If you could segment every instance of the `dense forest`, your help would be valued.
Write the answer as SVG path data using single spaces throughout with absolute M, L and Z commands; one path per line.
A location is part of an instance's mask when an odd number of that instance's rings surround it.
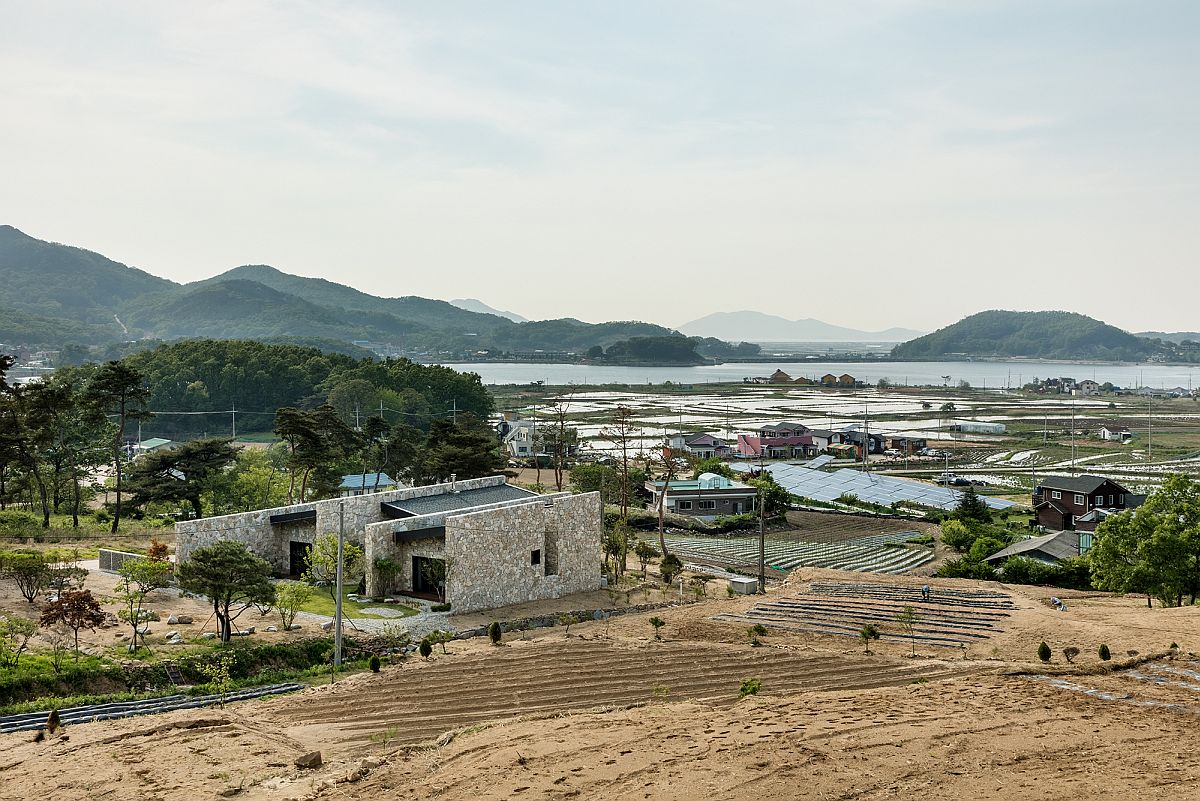
M 9 385 L 4 377 L 14 360 L 0 353 L 0 513 L 13 504 L 36 525 L 49 526 L 53 514 L 68 514 L 78 526 L 80 515 L 104 515 L 116 532 L 122 513 L 213 514 L 332 496 L 343 475 L 387 472 L 394 478 L 422 482 L 489 475 L 502 471 L 507 463 L 495 434 L 486 424 L 493 402 L 476 375 L 401 360 L 375 361 L 293 345 L 268 345 L 251 341 L 190 341 L 139 352 L 121 360 L 59 369 L 48 380 Z M 268 450 L 233 446 L 234 408 L 237 412 L 237 435 L 262 434 L 280 441 Z M 138 440 L 153 435 L 176 440 L 172 446 L 139 454 Z M 93 514 L 87 501 L 103 491 L 106 505 Z
M 892 352 L 893 358 L 907 360 L 936 360 L 966 357 L 1016 357 L 1060 359 L 1142 360 L 1165 353 L 1161 344 L 1145 339 L 1081 314 L 1059 311 L 1023 312 L 993 310 L 978 313 L 932 333 L 896 346 Z

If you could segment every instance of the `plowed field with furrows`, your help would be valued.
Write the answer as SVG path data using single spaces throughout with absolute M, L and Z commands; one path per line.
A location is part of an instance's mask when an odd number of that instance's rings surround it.
M 656 688 L 668 687 L 670 700 L 694 700 L 717 704 L 735 702 L 741 678 L 761 678 L 764 694 L 780 694 L 806 690 L 840 690 L 890 686 L 963 674 L 964 668 L 943 663 L 874 658 L 816 656 L 777 649 L 664 641 L 629 647 L 579 639 L 499 649 L 486 654 L 442 656 L 432 664 L 410 665 L 382 675 L 378 680 L 279 701 L 271 715 L 288 725 L 330 725 L 341 730 L 343 739 L 352 739 L 394 728 L 394 743 L 426 742 L 449 730 L 500 718 L 608 706 L 623 706 L 651 700 Z

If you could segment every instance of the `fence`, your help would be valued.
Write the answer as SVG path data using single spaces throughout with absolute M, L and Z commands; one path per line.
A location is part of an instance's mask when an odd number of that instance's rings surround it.
M 99 569 L 106 572 L 116 573 L 126 561 L 138 559 L 147 559 L 148 557 L 144 554 L 117 551 L 101 548 L 99 551 Z

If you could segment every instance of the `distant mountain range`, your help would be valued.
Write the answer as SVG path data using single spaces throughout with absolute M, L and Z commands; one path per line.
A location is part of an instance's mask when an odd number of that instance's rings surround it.
M 569 318 L 531 322 L 511 319 L 477 301 L 458 301 L 474 308 L 414 296 L 383 298 L 323 279 L 292 275 L 267 265 L 245 265 L 202 281 L 182 285 L 76 247 L 39 240 L 9 226 L 0 226 L 0 343 L 59 346 L 65 344 L 104 344 L 128 340 L 203 337 L 227 339 L 318 338 L 343 342 L 362 341 L 382 343 L 412 351 L 464 353 L 585 350 L 637 337 L 672 337 L 680 334 L 663 326 L 635 321 L 592 324 Z
M 448 302 L 456 307 L 473 312 L 497 315 L 519 323 L 524 322 L 529 322 L 529 319 L 513 312 L 496 309 L 488 305 L 477 299 L 453 299 Z
M 813 319 L 790 320 L 783 317 L 749 310 L 728 312 L 717 312 L 679 326 L 680 331 L 690 336 L 714 337 L 728 341 L 771 342 L 902 342 L 921 335 L 925 332 L 901 328 L 891 328 L 881 331 L 864 331 L 836 325 Z
M 937 360 L 967 356 L 980 357 L 1020 357 L 1054 359 L 1138 360 L 1169 355 L 1156 343 L 1081 314 L 1061 311 L 1024 312 L 992 310 L 977 313 L 927 335 L 896 346 L 891 353 L 894 358 L 906 360 Z

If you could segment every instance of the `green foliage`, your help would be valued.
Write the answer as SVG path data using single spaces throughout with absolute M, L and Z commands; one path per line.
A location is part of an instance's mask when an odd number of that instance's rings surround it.
M 664 620 L 656 616 L 650 618 L 648 622 L 652 626 L 654 633 L 655 640 L 661 640 L 660 629 L 667 624 Z
M 695 461 L 692 467 L 694 474 L 696 478 L 705 473 L 710 473 L 723 476 L 730 479 L 735 479 L 734 473 L 729 464 L 717 457 L 712 457 Z
M 168 585 L 170 581 L 170 565 L 161 561 L 137 558 L 124 561 L 118 569 L 119 580 L 115 598 L 121 605 L 117 618 L 130 625 L 132 630 L 129 648 L 131 652 L 136 650 L 141 639 L 138 629 L 143 623 L 142 607 L 146 596 L 151 592 Z
M 368 667 L 372 673 L 378 673 L 381 668 L 381 661 L 379 656 L 373 653 L 368 660 Z
M 944 544 L 961 552 L 968 550 L 975 540 L 975 534 L 962 522 L 956 519 L 947 520 L 941 524 L 941 539 Z
M 16 615 L 0 615 L 0 666 L 10 670 L 16 670 L 19 666 L 21 656 L 27 650 L 29 640 L 36 631 L 37 626 L 32 620 Z
M 1001 572 L 1004 581 L 1008 583 L 1053 586 L 1068 589 L 1090 589 L 1090 565 L 1088 557 L 1078 557 L 1064 560 L 1059 564 L 1053 565 L 1026 557 L 1017 556 L 1009 559 L 1005 562 Z
M 660 556 L 660 551 L 647 541 L 639 540 L 634 547 L 634 553 L 639 563 L 644 579 L 651 560 Z
M 1052 655 L 1052 651 L 1046 642 L 1042 641 L 1038 648 L 1038 658 L 1043 662 L 1049 662 Z
M 754 625 L 748 628 L 748 634 L 752 646 L 756 647 L 761 645 L 760 638 L 767 635 L 768 629 L 760 623 L 755 623 Z
M 507 459 L 497 438 L 477 420 L 473 420 L 462 414 L 458 423 L 447 420 L 434 420 L 425 443 L 423 471 L 427 478 L 447 481 L 453 474 L 460 480 L 483 477 L 503 472 L 507 465 Z
M 235 460 L 237 452 L 228 438 L 208 438 L 181 443 L 173 447 L 145 454 L 132 464 L 128 477 L 128 485 L 132 495 L 130 506 L 143 507 L 151 503 L 187 503 L 194 518 L 203 517 L 201 497 Z
M 949 559 L 935 573 L 936 577 L 951 578 L 963 578 L 979 580 L 996 580 L 996 570 L 985 562 L 978 562 L 963 558 Z
M 577 493 L 592 492 L 600 492 L 602 500 L 606 505 L 619 505 L 621 500 L 622 474 L 620 468 L 609 465 L 594 463 L 579 463 L 569 470 L 569 479 L 572 490 Z M 631 467 L 629 471 L 629 482 L 628 489 L 631 495 L 646 482 L 646 474 L 644 470 Z
M 565 634 L 569 635 L 569 630 L 571 626 L 580 623 L 579 619 L 576 615 L 569 613 L 562 613 L 559 617 L 559 624 L 565 627 Z
M 679 557 L 674 554 L 668 554 L 659 562 L 659 571 L 664 583 L 671 584 L 674 580 L 683 570 L 683 564 Z
M 1166 606 L 1181 606 L 1187 597 L 1193 604 L 1200 593 L 1200 484 L 1184 475 L 1173 475 L 1137 509 L 1110 516 L 1097 527 L 1093 547 L 1089 553 L 1093 584 L 1099 589 L 1116 592 L 1136 592 L 1155 596 Z
M 967 558 L 973 561 L 980 562 L 995 553 L 1005 548 L 1008 544 L 1007 539 L 999 538 L 988 533 L 984 533 L 974 539 L 968 551 Z
M 309 552 L 308 563 L 303 578 L 314 585 L 325 588 L 331 597 L 336 600 L 336 587 L 338 536 L 333 532 L 327 532 L 317 537 Z M 343 586 L 353 588 L 362 580 L 365 569 L 365 560 L 362 548 L 350 541 L 344 541 L 342 547 Z
M 988 524 L 992 522 L 991 512 L 988 506 L 976 493 L 973 485 L 968 485 L 963 491 L 953 514 L 955 519 L 961 521 L 969 526 L 973 523 Z
M 688 365 L 705 363 L 705 359 L 696 352 L 697 342 L 681 335 L 669 335 L 667 336 L 641 336 L 615 342 L 609 345 L 605 351 L 603 361 L 612 363 L 631 364 L 677 364 Z
M 984 311 L 927 335 L 896 346 L 892 351 L 892 357 L 903 360 L 937 360 L 953 354 L 969 354 L 975 356 L 1012 356 L 1055 359 L 1141 360 L 1161 350 L 1154 343 L 1080 314 L 1058 311 L 1020 312 L 1006 311 Z
M 758 694 L 762 688 L 762 681 L 757 678 L 743 678 L 740 683 L 738 695 L 739 699 Z
M 12 551 L 0 553 L 0 577 L 13 582 L 22 596 L 28 603 L 33 604 L 36 599 L 49 585 L 51 572 L 43 554 L 33 551 Z
M 181 589 L 190 594 L 207 597 L 211 604 L 217 619 L 220 638 L 224 643 L 231 640 L 233 623 L 240 614 L 256 603 L 273 603 L 276 597 L 275 585 L 270 581 L 271 567 L 269 563 L 250 552 L 243 543 L 223 539 L 214 544 L 195 549 L 187 560 L 177 567 L 177 579 Z
M 396 578 L 403 572 L 403 565 L 397 560 L 389 558 L 376 558 L 373 564 L 380 583 L 383 595 L 391 592 Z
M 493 645 L 498 645 L 501 643 L 502 635 L 502 629 L 500 623 L 497 621 L 493 621 L 488 627 L 487 632 L 490 640 Z
M 439 604 L 432 604 L 429 609 L 434 612 L 446 612 L 451 611 L 452 604 L 448 603 L 443 603 Z
M 282 581 L 277 583 L 274 604 L 274 608 L 280 616 L 283 630 L 287 632 L 293 624 L 298 613 L 312 597 L 313 591 L 312 587 L 300 582 Z
M 870 641 L 880 639 L 880 633 L 877 627 L 873 624 L 868 623 L 862 626 L 859 632 L 859 637 L 863 640 L 865 648 L 865 653 L 870 654 Z
M 1111 658 L 1111 653 L 1108 645 L 1103 643 L 1099 646 L 1098 653 L 1099 658 L 1103 661 L 1109 661 Z
M 758 488 L 760 492 L 760 501 L 763 506 L 763 511 L 768 519 L 784 515 L 788 509 L 791 498 L 787 490 L 776 483 L 769 473 L 764 473 L 760 478 L 750 479 L 747 483 Z
M 454 639 L 454 635 L 448 631 L 439 629 L 435 629 L 428 634 L 426 638 L 430 643 L 440 645 L 443 655 L 448 653 L 446 645 Z

